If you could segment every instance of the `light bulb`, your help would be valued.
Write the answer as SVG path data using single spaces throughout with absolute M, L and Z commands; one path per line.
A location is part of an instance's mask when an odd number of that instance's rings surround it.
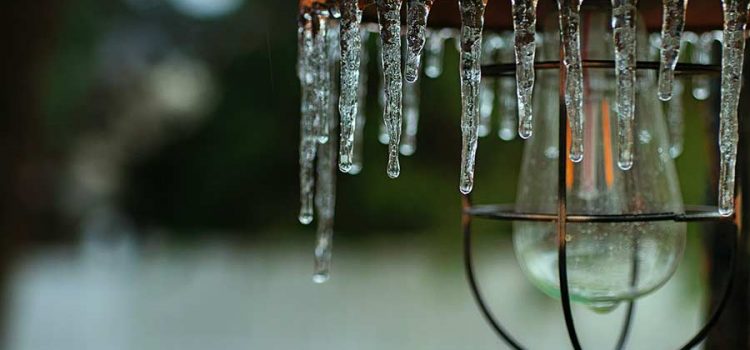
M 557 167 L 560 158 L 567 163 L 567 206 L 569 214 L 624 214 L 678 212 L 683 210 L 677 175 L 670 154 L 663 109 L 657 99 L 656 74 L 652 71 L 638 71 L 635 124 L 635 160 L 632 168 L 625 171 L 617 166 L 617 128 L 615 108 L 615 78 L 613 69 L 584 69 L 584 106 L 585 120 L 583 161 L 576 163 L 569 161 L 568 150 L 558 150 L 558 113 L 559 75 L 557 70 L 541 70 L 537 72 L 538 89 L 534 97 L 534 136 L 525 143 L 515 210 L 520 212 L 557 213 Z M 567 223 L 567 267 L 571 299 L 599 311 L 610 311 L 622 301 L 634 299 L 657 289 L 671 277 L 681 259 L 685 244 L 686 224 L 669 221 L 654 222 L 600 223 Z M 559 297 L 558 261 L 556 223 L 547 222 L 514 222 L 513 240 L 515 252 L 524 272 L 533 283 L 548 295 Z M 582 59 L 613 60 L 612 33 L 610 26 L 610 8 L 584 7 L 581 12 L 581 47 Z M 546 20 L 542 60 L 559 60 L 559 50 L 557 18 Z M 648 43 L 643 23 L 639 21 L 638 44 L 638 58 L 642 60 L 647 56 Z

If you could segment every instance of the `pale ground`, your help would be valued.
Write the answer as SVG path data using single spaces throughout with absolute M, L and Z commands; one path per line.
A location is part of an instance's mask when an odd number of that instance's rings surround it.
M 293 244 L 288 240 L 235 243 L 219 239 L 185 245 L 161 242 L 136 243 L 126 236 L 102 242 L 89 239 L 76 248 L 44 249 L 29 254 L 19 265 L 10 283 L 9 350 L 55 349 L 59 350 L 104 349 L 174 350 L 233 349 L 431 349 L 495 349 L 504 347 L 485 323 L 471 298 L 460 263 L 457 246 L 442 257 L 426 247 L 430 237 L 424 234 L 402 241 L 359 243 L 362 248 L 342 247 L 334 251 L 334 275 L 327 285 L 315 285 L 310 281 L 312 240 Z M 524 344 L 533 349 L 559 349 L 568 347 L 559 304 L 535 290 L 520 273 L 512 253 L 505 248 L 493 257 L 486 248 L 479 259 L 481 279 L 497 313 Z M 700 293 L 684 294 L 691 284 L 686 275 L 697 273 L 681 267 L 676 278 L 639 304 L 629 349 L 675 349 L 698 327 Z M 579 307 L 575 314 L 585 349 L 612 348 L 622 316 L 623 307 L 604 317 Z

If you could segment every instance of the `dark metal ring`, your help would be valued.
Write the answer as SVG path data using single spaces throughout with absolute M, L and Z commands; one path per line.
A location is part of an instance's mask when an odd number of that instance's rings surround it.
M 473 264 L 473 258 L 471 220 L 474 217 L 497 220 L 532 221 L 556 221 L 558 217 L 548 214 L 515 213 L 510 205 L 498 206 L 472 206 L 469 196 L 463 196 L 463 241 L 464 263 L 468 281 L 474 298 L 484 317 L 496 333 L 512 348 L 520 350 L 525 348 L 505 330 L 490 310 L 484 299 L 477 281 Z M 630 220 L 631 217 L 639 217 L 641 222 L 645 218 L 651 221 L 721 221 L 730 220 L 734 218 L 719 216 L 714 207 L 702 206 L 687 207 L 685 213 L 634 214 L 625 216 L 619 215 L 606 216 L 607 221 L 595 221 L 580 215 L 580 222 L 628 222 L 621 219 Z M 684 350 L 693 348 L 705 339 L 710 329 L 716 324 L 726 305 L 733 287 L 736 267 L 737 248 L 739 236 L 737 226 L 735 222 L 735 230 L 729 254 L 730 258 L 729 277 L 721 294 L 721 299 L 702 328 L 684 345 L 679 349 Z M 628 304 L 624 321 L 617 344 L 616 349 L 622 349 L 629 334 L 635 301 L 631 300 Z M 581 348 L 576 336 L 574 344 L 574 348 Z M 561 299 L 562 304 L 566 305 L 569 312 L 570 304 Z M 567 218 L 577 218 L 575 214 Z
M 712 65 L 688 63 L 677 63 L 675 70 L 675 75 L 718 75 L 721 71 L 721 65 Z M 514 76 L 516 69 L 516 63 L 503 63 L 499 64 L 482 65 L 481 69 L 483 77 L 493 77 Z M 611 69 L 615 68 L 615 62 L 611 60 L 582 60 L 582 67 L 589 69 Z M 561 61 L 542 61 L 534 63 L 535 70 L 557 69 L 561 68 Z M 638 61 L 636 64 L 636 69 L 649 70 L 658 70 L 661 62 L 653 61 Z
M 732 221 L 735 216 L 723 216 L 718 213 L 718 208 L 709 206 L 686 206 L 685 211 L 681 213 L 671 212 L 624 214 L 604 214 L 594 215 L 568 214 L 566 218 L 566 222 L 576 223 L 595 222 L 600 223 L 623 222 L 640 222 L 663 221 L 689 222 L 710 221 Z M 482 205 L 472 206 L 464 209 L 467 214 L 475 217 L 494 220 L 517 221 L 540 221 L 553 222 L 558 220 L 558 215 L 550 213 L 527 213 L 515 211 L 513 204 L 504 204 L 500 205 Z

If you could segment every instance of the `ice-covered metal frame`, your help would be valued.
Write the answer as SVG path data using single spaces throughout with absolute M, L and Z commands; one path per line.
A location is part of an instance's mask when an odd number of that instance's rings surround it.
M 473 205 L 470 195 L 462 195 L 462 213 L 464 265 L 471 291 L 484 317 L 498 335 L 513 349 L 524 349 L 520 342 L 513 337 L 501 324 L 489 308 L 485 301 L 476 277 L 473 262 L 472 236 L 471 223 L 474 218 L 494 220 L 557 222 L 558 270 L 560 285 L 560 298 L 569 339 L 574 349 L 581 349 L 572 312 L 568 283 L 566 257 L 566 223 L 571 222 L 579 223 L 590 222 L 636 222 L 659 221 L 693 222 L 720 221 L 733 223 L 731 232 L 723 232 L 732 238 L 730 257 L 730 267 L 727 280 L 718 303 L 703 326 L 681 349 L 691 349 L 703 341 L 720 316 L 725 306 L 732 287 L 735 271 L 740 222 L 737 213 L 741 213 L 741 201 L 735 201 L 735 214 L 724 216 L 719 213 L 718 207 L 708 206 L 686 207 L 685 212 L 675 213 L 666 212 L 610 215 L 589 215 L 567 214 L 566 162 L 558 162 L 558 183 L 557 214 L 545 213 L 516 212 L 513 205 Z M 568 136 L 566 131 L 568 120 L 565 106 L 564 85 L 564 74 L 560 74 L 559 107 L 560 115 L 558 128 L 559 148 L 565 149 Z M 720 74 L 722 68 L 717 65 L 677 64 L 675 71 L 676 75 Z M 482 66 L 483 77 L 496 77 L 509 76 L 515 72 L 515 63 Z M 615 349 L 624 348 L 630 329 L 635 301 L 631 300 L 628 304 L 624 322 Z M 610 68 L 614 67 L 614 61 L 583 60 L 583 69 Z M 560 69 L 561 65 L 559 61 L 535 62 L 535 69 Z M 635 65 L 638 69 L 659 70 L 659 62 L 639 62 Z

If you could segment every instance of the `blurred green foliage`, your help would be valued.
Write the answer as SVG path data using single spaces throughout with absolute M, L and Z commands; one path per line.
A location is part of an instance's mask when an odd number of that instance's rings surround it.
M 264 230 L 297 230 L 298 183 L 297 179 L 299 87 L 295 72 L 296 56 L 296 4 L 292 2 L 246 2 L 243 8 L 228 17 L 212 20 L 187 18 L 163 4 L 136 10 L 120 2 L 103 4 L 92 0 L 70 0 L 57 39 L 58 45 L 44 80 L 46 88 L 45 108 L 50 136 L 61 153 L 71 149 L 82 130 L 92 129 L 109 115 L 106 109 L 119 107 L 98 102 L 97 53 L 108 31 L 121 26 L 156 26 L 167 37 L 168 49 L 187 53 L 206 63 L 218 84 L 218 105 L 197 129 L 150 150 L 127 167 L 120 195 L 121 206 L 141 224 L 175 228 L 184 233 L 208 228 L 238 230 L 253 233 Z M 459 227 L 460 199 L 457 189 L 460 151 L 458 56 L 451 41 L 446 44 L 445 73 L 437 79 L 421 78 L 421 115 L 417 154 L 402 158 L 402 175 L 393 181 L 385 175 L 386 148 L 377 142 L 380 113 L 377 101 L 377 73 L 374 56 L 370 60 L 364 171 L 356 176 L 338 174 L 337 230 L 346 233 L 425 231 L 454 234 Z M 522 146 L 518 138 L 511 142 L 502 142 L 493 135 L 479 142 L 475 199 L 479 203 L 513 202 Z M 693 140 L 705 140 L 707 105 L 687 98 L 685 154 L 676 161 L 681 180 L 686 203 L 703 203 L 708 180 L 706 144 Z M 375 53 L 375 36 L 369 42 L 371 55 Z

